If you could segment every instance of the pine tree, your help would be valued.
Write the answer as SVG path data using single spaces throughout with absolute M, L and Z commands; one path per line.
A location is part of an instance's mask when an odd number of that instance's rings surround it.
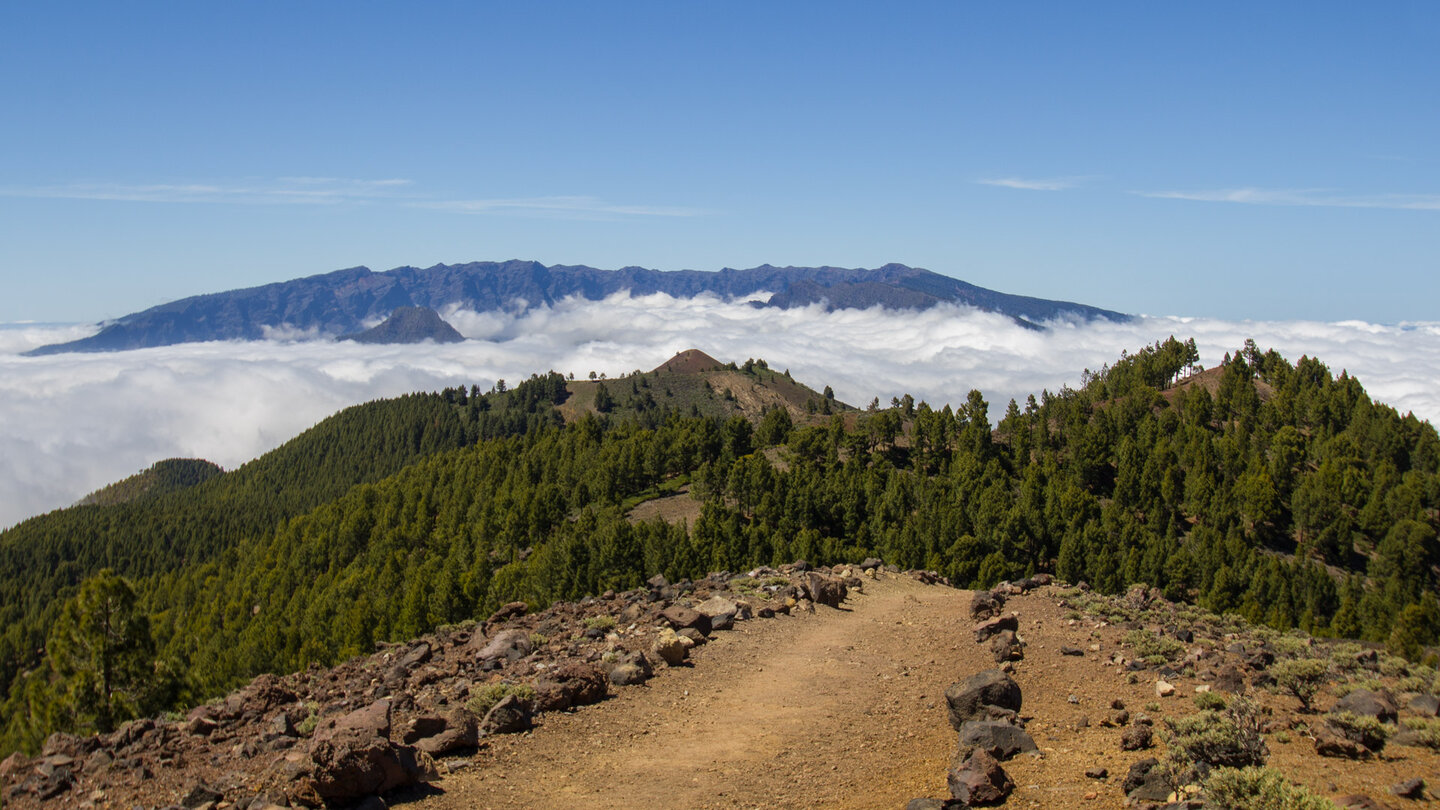
M 47 646 L 52 668 L 59 677 L 78 720 L 91 724 L 101 733 L 111 732 L 121 720 L 136 716 L 145 708 L 145 693 L 154 672 L 154 643 L 147 618 L 137 609 L 135 592 L 129 582 L 106 568 L 85 581 L 76 596 L 67 602 L 50 634 Z

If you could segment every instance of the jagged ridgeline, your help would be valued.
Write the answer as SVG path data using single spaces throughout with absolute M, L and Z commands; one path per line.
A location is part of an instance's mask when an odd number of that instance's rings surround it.
M 802 558 L 826 564 L 876 555 L 897 566 L 935 568 L 963 584 L 984 585 L 1044 570 L 1112 592 L 1141 581 L 1218 612 L 1237 611 L 1258 622 L 1386 642 L 1415 659 L 1440 637 L 1436 527 L 1440 512 L 1440 441 L 1431 425 L 1371 401 L 1358 381 L 1305 357 L 1295 363 L 1248 345 L 1215 369 L 1198 372 L 1194 344 L 1171 339 L 1084 375 L 1084 386 L 1011 404 L 996 425 L 980 392 L 939 411 L 905 396 L 891 407 L 856 411 L 756 361 L 725 366 L 695 351 L 644 375 L 575 381 L 551 374 L 482 394 L 472 388 L 371 403 L 348 410 L 248 466 L 154 498 L 52 512 L 0 535 L 7 703 L 4 747 L 31 747 L 56 728 L 84 729 L 214 695 L 257 673 L 331 662 L 520 600 L 536 605 L 634 585 L 659 572 L 672 580 Z M 165 675 L 110 692 L 111 716 L 80 700 L 84 675 L 39 655 L 61 606 L 105 567 L 128 579 L 148 626 L 147 669 Z

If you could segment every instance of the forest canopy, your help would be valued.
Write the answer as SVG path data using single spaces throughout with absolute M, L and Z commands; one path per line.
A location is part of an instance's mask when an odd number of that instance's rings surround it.
M 1193 342 L 1171 338 L 1082 376 L 1082 386 L 1009 402 L 996 422 L 979 390 L 937 410 L 908 396 L 862 413 L 799 386 L 758 360 L 717 369 L 725 384 L 654 372 L 594 384 L 541 374 L 511 389 L 455 389 L 376 402 L 347 410 L 247 467 L 141 501 L 63 509 L 0 534 L 0 672 L 8 687 L 2 749 L 32 749 L 52 730 L 87 731 L 216 695 L 257 674 L 333 663 L 521 599 L 534 606 L 637 585 L 658 572 L 674 580 L 802 559 L 827 564 L 876 556 L 904 568 L 936 569 L 964 588 L 1046 571 L 1111 593 L 1142 582 L 1217 612 L 1232 611 L 1272 626 L 1381 642 L 1414 659 L 1440 638 L 1440 608 L 1435 599 L 1440 552 L 1440 439 L 1431 425 L 1371 400 L 1358 381 L 1305 356 L 1293 363 L 1249 343 L 1203 372 Z M 127 661 L 142 653 L 156 689 L 128 690 L 86 671 L 75 641 L 99 592 L 129 606 Z M 638 502 L 674 494 L 683 484 L 700 505 L 691 523 L 637 522 L 628 513 Z M 745 413 L 740 383 L 787 385 L 802 398 Z M 585 385 L 590 407 L 560 406 Z

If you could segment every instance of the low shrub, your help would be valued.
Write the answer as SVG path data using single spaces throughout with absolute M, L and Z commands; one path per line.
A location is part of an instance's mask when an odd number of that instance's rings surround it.
M 1325 719 L 1325 724 L 1340 735 L 1374 752 L 1382 749 L 1391 732 L 1391 728 L 1376 718 L 1346 711 L 1327 715 Z
M 1303 710 L 1307 712 L 1312 710 L 1311 702 L 1313 698 L 1327 682 L 1329 663 L 1323 659 L 1303 658 L 1297 658 L 1278 662 L 1268 670 L 1274 681 L 1277 689 L 1296 697 L 1300 702 Z
M 1122 641 L 1134 650 L 1136 656 L 1152 664 L 1162 664 L 1174 660 L 1184 653 L 1187 647 L 1179 640 L 1162 636 L 1148 630 L 1139 629 L 1128 632 Z
M 1194 703 L 1199 710 L 1206 711 L 1222 710 L 1226 708 L 1227 702 L 1223 696 L 1216 692 L 1211 691 L 1196 694 L 1194 698 Z
M 536 691 L 531 685 L 500 682 L 472 688 L 470 698 L 465 704 L 465 708 L 481 718 L 496 704 L 506 697 L 513 694 L 522 699 L 533 700 L 536 696 Z
M 1407 718 L 1401 723 L 1406 732 L 1403 737 L 1407 743 L 1435 750 L 1440 752 L 1440 719 L 1432 718 Z
M 1222 710 L 1207 710 L 1176 720 L 1168 719 L 1164 721 L 1167 731 L 1165 736 L 1168 748 L 1166 768 L 1174 786 L 1186 784 L 1216 768 L 1240 768 L 1265 765 L 1269 752 L 1260 731 L 1254 703 L 1244 698 L 1236 698 Z
M 614 616 L 605 614 L 590 617 L 584 620 L 584 626 L 588 629 L 594 629 L 604 631 L 608 631 L 616 627 L 617 621 Z
M 1204 781 L 1205 808 L 1217 810 L 1335 810 L 1336 806 L 1326 798 L 1313 794 L 1306 788 L 1290 783 L 1280 772 L 1268 767 L 1218 768 Z

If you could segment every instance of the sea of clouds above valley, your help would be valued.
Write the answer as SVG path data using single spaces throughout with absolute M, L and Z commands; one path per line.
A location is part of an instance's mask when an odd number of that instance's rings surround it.
M 72 503 L 87 493 L 168 457 L 204 457 L 230 469 L 273 448 L 340 408 L 372 399 L 457 385 L 488 387 L 501 377 L 513 384 L 534 372 L 552 369 L 584 378 L 592 370 L 612 376 L 654 367 L 682 349 L 699 348 L 723 361 L 761 358 L 817 389 L 830 383 L 840 399 L 861 406 L 908 392 L 936 406 L 961 402 L 972 387 L 983 391 L 996 421 L 1010 398 L 1079 384 L 1082 369 L 1093 369 L 1166 336 L 1195 337 L 1204 366 L 1214 365 L 1249 338 L 1294 360 L 1303 354 L 1322 358 L 1337 374 L 1342 368 L 1359 377 L 1374 398 L 1433 421 L 1440 410 L 1440 322 L 1386 327 L 1364 323 L 1272 322 L 1146 316 L 1127 323 L 1053 323 L 1044 333 L 1023 329 L 1004 317 L 948 305 L 917 313 L 882 310 L 760 309 L 743 302 L 618 294 L 604 301 L 571 300 L 518 315 L 452 311 L 441 313 L 470 340 L 460 344 L 381 346 L 323 341 L 214 342 L 113 353 L 20 357 L 35 346 L 81 337 L 94 331 L 90 326 L 0 325 L 0 527 Z

